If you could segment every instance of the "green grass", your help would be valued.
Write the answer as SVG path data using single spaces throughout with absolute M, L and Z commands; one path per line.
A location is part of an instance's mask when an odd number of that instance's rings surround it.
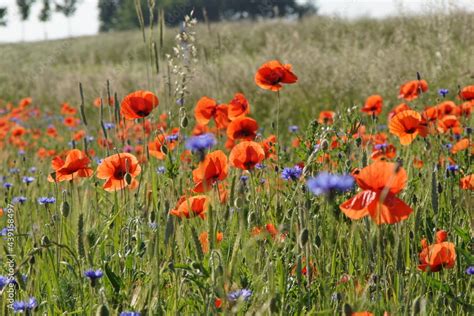
M 397 138 L 385 130 L 389 142 L 397 146 L 397 159 L 408 172 L 408 184 L 399 197 L 414 209 L 409 218 L 397 224 L 377 226 L 370 218 L 352 221 L 339 211 L 339 205 L 354 195 L 358 189 L 328 197 L 312 195 L 305 187 L 306 179 L 321 172 L 346 173 L 369 164 L 373 143 L 364 144 L 349 131 L 359 122 L 367 127 L 367 133 L 376 134 L 378 126 L 386 124 L 387 111 L 396 105 L 399 84 L 416 78 L 417 71 L 428 81 L 431 89 L 409 105 L 418 110 L 439 103 L 438 88 L 449 88 L 448 98 L 458 103 L 456 86 L 473 84 L 474 66 L 474 15 L 460 14 L 375 20 L 348 21 L 318 17 L 297 22 L 228 23 L 196 27 L 198 61 L 191 66 L 193 78 L 187 85 L 183 113 L 179 114 L 175 95 L 168 93 L 168 81 L 174 92 L 176 75 L 168 79 L 166 62 L 162 59 L 158 76 L 152 71 L 140 33 L 130 32 L 52 42 L 0 46 L 0 98 L 14 102 L 29 95 L 34 99 L 31 108 L 38 107 L 43 115 L 37 117 L 22 116 L 22 124 L 27 130 L 23 156 L 10 139 L 12 123 L 8 112 L 1 117 L 9 129 L 1 141 L 3 182 L 13 183 L 11 189 L 1 188 L 4 199 L 0 229 L 8 225 L 8 213 L 14 216 L 14 276 L 18 283 L 14 300 L 24 300 L 33 295 L 39 302 L 37 315 L 108 315 L 131 309 L 146 315 L 177 314 L 296 314 L 335 315 L 351 307 L 353 311 L 367 310 L 381 316 L 385 310 L 392 315 L 468 315 L 473 313 L 472 278 L 464 271 L 474 264 L 472 253 L 472 191 L 459 189 L 459 178 L 473 173 L 472 156 L 467 150 L 451 155 L 444 145 L 455 142 L 452 134 L 435 134 L 423 139 L 419 136 L 411 146 L 401 146 Z M 160 112 L 170 113 L 169 127 L 181 127 L 180 135 L 189 136 L 193 126 L 193 107 L 203 94 L 227 102 L 239 91 L 244 92 L 251 104 L 251 114 L 263 129 L 263 138 L 275 132 L 277 104 L 281 101 L 279 161 L 265 160 L 266 168 L 246 174 L 232 167 L 225 182 L 229 190 L 228 202 L 220 204 L 214 191 L 210 191 L 211 205 L 205 220 L 195 218 L 180 220 L 167 214 L 193 185 L 192 170 L 197 166 L 198 156 L 188 163 L 181 162 L 184 138 L 163 162 L 152 157 L 143 166 L 138 190 L 110 193 L 102 190 L 103 181 L 95 177 L 57 184 L 48 182 L 52 157 L 40 159 L 37 155 L 38 148 L 66 150 L 74 132 L 81 128 L 96 139 L 102 135 L 100 123 L 114 120 L 107 108 L 102 115 L 91 103 L 96 96 L 106 97 L 106 79 L 121 98 L 136 89 L 151 89 L 158 95 L 161 104 L 148 119 L 157 124 Z M 417 269 L 422 237 L 432 242 L 436 229 L 446 229 L 449 241 L 456 245 L 457 258 L 455 268 L 425 274 Z M 262 63 L 275 57 L 292 65 L 299 82 L 285 87 L 279 95 L 257 88 L 253 80 L 256 71 Z M 83 84 L 87 122 L 72 131 L 62 125 L 59 104 L 66 101 L 80 109 L 79 81 Z M 377 93 L 384 97 L 384 114 L 375 120 L 358 111 L 367 96 Z M 281 169 L 304 161 L 306 174 L 296 182 L 280 180 Z M 197 236 L 203 231 L 224 233 L 223 242 L 210 241 L 210 252 L 204 255 Z M 334 126 L 326 127 L 312 122 L 322 108 L 338 111 Z M 272 223 L 286 236 L 283 242 L 266 233 L 255 238 L 251 229 Z M 225 298 L 233 290 L 247 288 L 254 292 L 248 302 L 227 302 Z M 126 138 L 132 147 L 143 143 L 140 120 Z M 0 275 L 8 275 L 7 240 L 1 240 Z M 50 123 L 58 128 L 60 136 L 33 138 L 34 128 L 43 132 Z M 94 286 L 82 275 L 89 268 L 100 269 L 105 273 Z M 440 160 L 450 155 L 461 170 L 448 176 Z M 340 142 L 338 149 L 325 148 L 312 155 L 314 145 L 331 140 L 334 135 Z M 107 133 L 116 148 L 109 153 L 122 152 L 124 145 L 114 128 Z M 1 315 L 9 315 L 7 289 L 0 294 Z M 95 150 L 97 159 L 106 157 L 108 152 L 94 141 L 87 145 Z M 175 30 L 166 30 L 165 51 L 171 51 Z M 15 204 L 12 214 L 6 207 L 17 196 L 27 196 L 27 202 Z M 38 204 L 38 197 L 53 196 L 57 202 L 48 206 Z M 310 275 L 301 274 L 301 267 L 311 262 L 317 268 Z M 292 136 L 286 129 L 289 124 L 298 124 L 301 130 Z M 213 306 L 217 296 L 225 300 L 221 311 Z M 301 138 L 301 146 L 292 149 L 290 142 L 293 137 Z M 412 165 L 416 156 L 425 162 L 420 170 Z M 225 136 L 219 135 L 217 148 L 225 150 Z M 24 184 L 22 176 L 34 176 L 34 183 Z M 317 162 L 325 153 L 331 158 L 329 163 Z M 462 119 L 463 126 L 472 126 L 472 117 Z M 242 173 L 250 176 L 245 186 L 240 179 Z M 167 169 L 164 175 L 155 171 L 162 165 Z M 154 128 L 147 139 L 159 133 Z M 93 160 L 91 167 L 95 170 L 99 162 Z M 75 145 L 84 150 L 82 140 Z M 340 282 L 347 274 L 348 282 Z

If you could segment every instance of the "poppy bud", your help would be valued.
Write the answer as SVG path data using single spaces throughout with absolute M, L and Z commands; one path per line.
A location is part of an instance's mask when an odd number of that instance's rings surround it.
M 353 315 L 352 314 L 352 309 L 350 305 L 346 303 L 345 305 L 344 303 L 343 310 L 343 314 L 347 316 Z
M 306 228 L 304 229 L 303 229 L 300 235 L 300 239 L 299 237 L 300 243 L 300 247 L 303 248 L 306 244 L 308 240 L 309 234 L 309 232 L 307 228 Z
M 68 217 L 68 216 L 70 212 L 70 207 L 67 201 L 63 201 L 65 202 L 62 202 L 61 207 L 61 212 L 64 217 Z
M 322 150 L 326 151 L 329 147 L 329 144 L 327 140 L 325 139 L 321 141 L 321 146 Z
M 132 182 L 132 178 L 131 174 L 127 172 L 128 173 L 126 173 L 124 178 L 126 183 L 128 184 L 126 185 L 130 185 Z
M 106 305 L 102 305 L 97 309 L 96 316 L 109 316 L 110 314 L 108 307 Z
M 180 124 L 182 128 L 186 128 L 188 125 L 188 119 L 185 115 L 184 117 L 182 117 Z
M 161 152 L 165 155 L 169 154 L 168 153 L 168 149 L 167 146 L 163 145 L 162 147 L 161 145 Z
M 50 245 L 50 241 L 48 237 L 45 235 L 43 235 L 41 239 L 41 245 L 44 246 L 48 246 Z

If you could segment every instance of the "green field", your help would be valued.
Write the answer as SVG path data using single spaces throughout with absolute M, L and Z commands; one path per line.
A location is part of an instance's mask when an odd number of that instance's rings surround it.
M 48 42 L 0 45 L 0 165 L 2 204 L 0 265 L 0 315 L 12 315 L 10 293 L 17 304 L 15 310 L 35 315 L 117 315 L 128 310 L 147 315 L 336 315 L 367 311 L 377 315 L 472 315 L 474 311 L 472 290 L 474 186 L 461 188 L 460 179 L 473 174 L 472 115 L 460 104 L 474 102 L 458 98 L 459 89 L 474 84 L 474 14 L 454 14 L 352 21 L 318 16 L 297 21 L 280 20 L 196 25 L 195 32 L 196 59 L 174 58 L 175 74 L 165 54 L 172 54 L 178 29 L 164 28 L 163 46 L 159 44 L 160 28 L 146 29 L 146 41 L 140 31 L 108 34 Z M 267 144 L 271 150 L 255 169 L 243 171 L 232 161 L 235 153 L 227 144 L 230 129 L 215 131 L 212 119 L 209 127 L 217 142 L 213 148 L 187 154 L 185 145 L 195 128 L 195 104 L 204 95 L 228 104 L 236 92 L 243 92 L 250 103 L 250 116 L 259 123 L 250 139 L 260 142 L 273 134 L 279 136 L 276 144 Z M 390 110 L 404 101 L 421 117 L 426 107 L 450 100 L 456 105 L 428 122 L 418 119 L 414 141 L 410 145 L 402 146 L 388 119 Z M 259 88 L 253 78 L 261 65 L 274 58 L 290 64 L 299 80 L 276 93 Z M 130 160 L 111 174 L 129 187 L 136 179 L 139 187 L 108 192 L 104 186 L 103 158 L 128 151 L 137 157 L 142 170 L 132 175 Z M 191 192 L 198 183 L 195 172 L 207 154 L 222 149 L 228 168 L 222 178 L 212 177 L 212 185 L 203 193 Z M 136 90 L 151 90 L 161 103 L 145 118 L 125 121 L 123 98 Z M 357 207 L 379 211 L 388 202 L 398 223 L 376 225 L 377 215 L 356 220 L 345 215 L 343 203 L 363 191 L 367 194 Z M 334 188 L 322 194 L 315 193 L 307 181 L 322 173 L 351 174 L 358 184 L 343 193 Z M 57 164 L 74 147 L 83 151 L 90 173 L 60 181 Z M 436 247 L 435 235 L 440 229 L 447 232 L 446 242 L 456 254 L 443 248 L 439 260 L 424 272 L 419 269 L 423 238 Z M 169 213 L 178 209 L 180 196 L 206 195 L 210 205 L 203 217 L 179 218 Z M 429 89 L 413 100 L 398 100 L 400 85 L 416 78 L 427 80 Z M 376 163 L 372 153 L 391 144 L 397 152 L 372 170 L 369 184 L 362 175 Z M 383 96 L 382 115 L 367 115 L 360 111 L 368 96 L 376 94 Z M 106 100 L 108 93 L 119 96 L 114 107 L 92 105 L 97 96 Z M 333 125 L 316 122 L 321 109 L 336 112 Z M 294 179 L 284 176 L 296 164 L 302 165 Z M 396 196 L 413 211 L 401 220 L 402 207 Z M 91 268 L 103 273 L 94 280 L 83 274 Z M 150 56 L 152 40 L 156 42 L 159 59 Z M 456 152 L 451 147 L 463 139 L 468 145 Z M 27 302 L 31 296 L 37 300 L 21 310 L 18 301 Z M 71 174 L 79 169 L 73 164 L 61 171 Z M 405 171 L 407 180 L 393 184 Z M 29 106 L 19 100 L 32 97 Z M 81 107 L 80 82 L 85 100 Z M 450 90 L 444 98 L 437 90 Z M 227 200 L 219 195 L 227 188 Z M 457 123 L 448 127 L 447 118 Z M 407 135 L 415 130 L 405 126 Z M 421 129 L 430 130 L 423 138 Z

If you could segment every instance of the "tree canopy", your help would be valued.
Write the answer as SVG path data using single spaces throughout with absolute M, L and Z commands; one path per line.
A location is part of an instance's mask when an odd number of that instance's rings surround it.
M 165 22 L 170 25 L 175 25 L 182 21 L 183 17 L 193 9 L 195 13 L 195 17 L 201 20 L 217 21 L 225 19 L 229 20 L 242 19 L 246 18 L 251 19 L 255 19 L 261 17 L 271 18 L 272 17 L 294 15 L 300 17 L 306 14 L 316 13 L 317 9 L 313 4 L 300 4 L 293 0 L 156 0 L 154 9 L 152 10 L 155 21 L 158 14 L 158 10 L 163 9 L 165 13 Z M 132 29 L 139 26 L 139 21 L 137 17 L 137 12 L 135 4 L 136 0 L 99 0 L 99 7 L 100 31 Z M 141 10 L 143 14 L 144 25 L 148 25 L 150 21 L 150 10 L 148 6 L 148 0 L 138 0 L 141 4 Z

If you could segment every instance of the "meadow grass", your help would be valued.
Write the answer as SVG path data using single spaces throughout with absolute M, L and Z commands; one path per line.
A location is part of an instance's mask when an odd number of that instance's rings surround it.
M 301 314 L 326 315 L 367 311 L 380 315 L 472 315 L 472 278 L 465 270 L 474 264 L 472 253 L 472 191 L 459 189 L 460 178 L 473 173 L 471 148 L 454 154 L 445 146 L 456 142 L 453 133 L 434 133 L 426 138 L 417 137 L 410 146 L 402 146 L 386 129 L 388 110 L 400 102 L 397 97 L 401 83 L 417 78 L 417 72 L 428 81 L 430 90 L 408 104 L 418 111 L 442 101 L 437 88 L 449 88 L 447 99 L 457 103 L 458 86 L 473 84 L 474 64 L 473 14 L 459 13 L 452 15 L 349 21 L 318 17 L 297 22 L 229 23 L 196 26 L 196 40 L 197 62 L 181 54 L 171 62 L 179 71 L 173 74 L 164 53 L 172 53 L 176 30 L 167 30 L 157 75 L 150 64 L 147 47 L 138 31 L 43 43 L 0 45 L 2 116 L 2 126 L 7 126 L 2 139 L 2 191 L 4 195 L 2 227 L 8 227 L 10 215 L 14 220 L 13 240 L 3 239 L 1 275 L 14 277 L 14 301 L 36 297 L 38 305 L 33 313 L 52 315 L 113 315 L 130 310 L 147 315 L 176 314 Z M 228 103 L 236 92 L 244 92 L 250 102 L 251 113 L 262 129 L 257 141 L 277 133 L 281 136 L 275 149 L 279 159 L 265 159 L 264 166 L 247 173 L 232 167 L 226 179 L 227 201 L 221 204 L 217 185 L 207 193 L 211 202 L 205 218 L 177 218 L 169 214 L 182 194 L 189 195 L 194 185 L 192 173 L 202 156 L 185 156 L 184 142 L 194 129 L 194 105 L 204 94 Z M 383 131 L 397 150 L 396 160 L 407 172 L 408 184 L 398 196 L 414 210 L 407 220 L 391 225 L 377 225 L 368 217 L 353 221 L 340 212 L 339 205 L 357 193 L 357 188 L 342 193 L 314 196 L 306 185 L 306 180 L 322 171 L 341 174 L 372 164 L 373 139 L 363 138 L 358 126 L 364 125 L 368 136 Z M 101 158 L 130 149 L 140 160 L 141 170 L 138 189 L 107 192 L 102 187 L 105 182 L 94 176 L 73 181 L 48 182 L 53 157 L 72 146 L 90 152 L 92 170 L 96 170 Z M 437 272 L 423 272 L 418 269 L 421 239 L 427 238 L 431 243 L 438 228 L 448 231 L 448 241 L 455 243 L 457 256 L 455 267 Z M 123 96 L 138 89 L 149 89 L 158 95 L 160 104 L 147 119 L 153 128 L 148 129 L 144 119 L 126 127 L 115 116 Z M 257 88 L 253 79 L 260 64 L 275 58 L 292 64 L 299 81 L 275 93 Z M 176 148 L 167 147 L 163 161 L 149 155 L 145 143 L 175 127 L 180 127 Z M 384 96 L 383 116 L 368 116 L 359 111 L 366 98 L 373 93 Z M 119 99 L 114 106 L 93 107 L 95 97 L 107 98 L 107 79 Z M 303 175 L 293 182 L 281 178 L 282 168 L 304 163 Z M 333 125 L 318 124 L 315 117 L 324 109 L 337 112 Z M 10 315 L 8 284 L 1 293 L 2 315 Z M 248 300 L 230 298 L 229 293 L 243 289 L 252 291 Z M 93 283 L 83 274 L 87 269 L 101 270 L 104 274 Z M 227 154 L 225 132 L 216 132 L 217 146 Z M 60 114 L 60 103 L 69 102 L 76 110 L 74 114 Z M 62 123 L 67 115 L 81 121 L 79 126 L 68 128 Z M 95 139 L 71 141 L 79 129 Z M 451 156 L 460 170 L 448 173 L 446 159 Z M 32 104 L 25 107 L 16 106 L 21 98 L 32 96 Z M 208 251 L 199 238 L 202 232 L 209 232 Z M 472 126 L 472 116 L 459 118 L 463 127 Z M 84 103 L 81 116 L 79 81 L 83 85 Z M 12 136 L 19 124 L 25 129 L 24 135 Z M 42 197 L 55 197 L 54 203 L 38 203 Z M 113 142 L 109 148 L 96 141 L 104 138 Z M 472 134 L 463 129 L 461 137 L 472 140 Z M 288 126 L 297 124 L 300 130 L 289 133 Z M 423 160 L 423 168 L 415 167 L 415 158 Z M 222 242 L 215 237 L 217 232 L 223 232 Z M 220 309 L 215 304 L 217 298 L 223 299 Z M 164 120 L 158 116 L 165 111 L 169 117 Z M 182 85 L 183 72 L 190 75 Z M 54 125 L 57 135 L 46 129 Z M 278 232 L 267 228 L 272 223 Z

